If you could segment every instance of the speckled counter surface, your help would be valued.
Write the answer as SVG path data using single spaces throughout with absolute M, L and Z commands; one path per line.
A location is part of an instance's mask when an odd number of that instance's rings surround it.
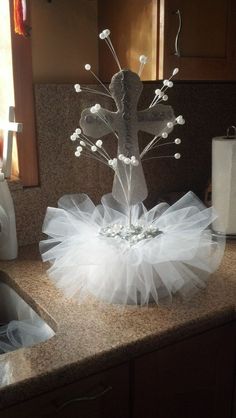
M 119 364 L 183 338 L 235 319 L 236 293 L 236 242 L 230 242 L 227 246 L 223 262 L 220 268 L 210 279 L 207 289 L 201 292 L 190 301 L 184 303 L 175 297 L 172 305 L 168 307 L 151 306 L 147 308 L 129 307 L 122 310 L 115 306 L 111 306 L 90 300 L 83 304 L 79 305 L 75 302 L 65 299 L 60 292 L 56 290 L 47 277 L 45 267 L 41 262 L 36 246 L 23 247 L 20 251 L 19 260 L 11 262 L 0 262 L 0 280 L 5 281 L 19 293 L 48 323 L 55 330 L 56 334 L 52 339 L 30 348 L 21 349 L 0 356 L 0 372 L 7 371 L 7 382 L 0 387 L 0 409 L 80 379 Z

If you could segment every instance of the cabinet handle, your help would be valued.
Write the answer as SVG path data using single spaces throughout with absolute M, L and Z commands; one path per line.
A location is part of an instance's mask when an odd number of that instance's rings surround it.
M 93 395 L 89 395 L 72 399 L 65 402 L 59 406 L 57 408 L 58 411 L 60 411 L 65 408 L 69 405 L 73 403 L 75 403 L 85 401 L 91 401 L 96 400 L 104 396 L 104 395 L 112 390 L 112 386 L 107 386 L 107 387 L 103 389 L 104 390 L 98 392 Z
M 179 57 L 181 56 L 180 52 L 179 43 L 179 39 L 182 28 L 182 20 L 181 11 L 178 9 L 174 12 L 178 17 L 179 24 L 178 29 L 176 34 L 175 43 L 175 50 L 174 55 L 178 56 Z

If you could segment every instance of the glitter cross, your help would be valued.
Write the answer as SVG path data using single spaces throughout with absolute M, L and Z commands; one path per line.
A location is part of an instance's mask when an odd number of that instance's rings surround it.
M 141 111 L 137 110 L 138 103 L 143 87 L 141 80 L 137 74 L 129 70 L 122 70 L 115 74 L 112 78 L 109 88 L 111 95 L 116 103 L 117 111 L 113 112 L 100 107 L 98 114 L 91 114 L 90 108 L 83 111 L 81 115 L 80 124 L 84 134 L 89 136 L 95 139 L 100 138 L 112 132 L 117 136 L 118 142 L 118 148 L 117 155 L 123 154 L 126 157 L 130 158 L 134 155 L 139 161 L 139 165 L 136 167 L 127 166 L 122 162 L 118 160 L 118 163 L 114 179 L 112 194 L 117 201 L 123 204 L 133 205 L 142 202 L 147 196 L 147 188 L 140 157 L 138 139 L 138 131 L 143 131 L 156 136 L 160 135 L 164 131 L 168 132 L 172 129 L 167 128 L 167 122 L 176 120 L 175 118 L 172 107 L 167 105 L 157 104 L 151 107 Z M 125 196 L 127 190 L 128 200 Z

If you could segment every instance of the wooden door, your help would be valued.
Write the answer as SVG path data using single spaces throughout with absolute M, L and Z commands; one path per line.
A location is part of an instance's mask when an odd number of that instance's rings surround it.
M 41 396 L 7 409 L 0 411 L 1 418 L 60 418 L 129 418 L 129 367 L 127 363 L 123 365 L 82 380 Z
M 236 9 L 236 0 L 161 0 L 160 7 L 160 45 L 162 49 L 159 66 L 159 78 L 167 78 L 175 67 L 180 67 L 180 72 L 176 78 L 187 80 L 235 80 L 236 78 Z
M 143 54 L 148 57 L 148 63 L 146 64 L 142 74 L 142 80 L 155 80 L 157 75 L 156 60 L 157 52 L 158 24 L 157 26 L 158 12 L 158 0 L 98 0 L 98 26 L 99 32 L 104 29 L 109 28 L 111 31 L 111 39 L 119 59 L 122 69 L 127 68 L 138 73 L 139 65 L 139 56 Z M 102 80 L 106 82 L 110 82 L 112 76 L 119 70 L 105 42 L 99 39 L 99 75 Z
M 232 405 L 235 370 L 235 362 L 236 332 L 234 322 L 194 337 L 172 345 L 161 350 L 142 357 L 135 361 L 134 410 L 133 418 L 230 418 Z

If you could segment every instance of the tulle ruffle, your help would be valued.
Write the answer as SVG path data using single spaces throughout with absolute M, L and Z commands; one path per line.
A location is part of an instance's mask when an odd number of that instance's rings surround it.
M 111 303 L 128 304 L 147 304 L 151 302 L 169 302 L 174 294 L 178 293 L 184 296 L 190 296 L 198 290 L 205 288 L 207 277 L 219 266 L 224 250 L 224 238 L 213 236 L 210 226 L 217 216 L 212 208 L 206 208 L 203 204 L 193 193 L 189 192 L 172 206 L 162 202 L 148 211 L 142 203 L 132 206 L 130 214 L 128 209 L 115 201 L 111 194 L 103 196 L 100 205 L 95 206 L 88 196 L 83 194 L 63 196 L 58 203 L 58 208 L 48 208 L 43 227 L 43 232 L 48 235 L 48 239 L 39 243 L 43 261 L 48 261 L 52 264 L 48 271 L 48 275 L 67 297 L 75 297 L 80 301 L 89 294 Z M 156 236 L 148 237 L 133 243 L 117 235 L 115 237 L 102 235 L 101 231 L 117 225 L 117 228 L 128 225 L 130 217 L 134 226 L 138 226 L 144 230 L 149 228 L 160 231 Z

